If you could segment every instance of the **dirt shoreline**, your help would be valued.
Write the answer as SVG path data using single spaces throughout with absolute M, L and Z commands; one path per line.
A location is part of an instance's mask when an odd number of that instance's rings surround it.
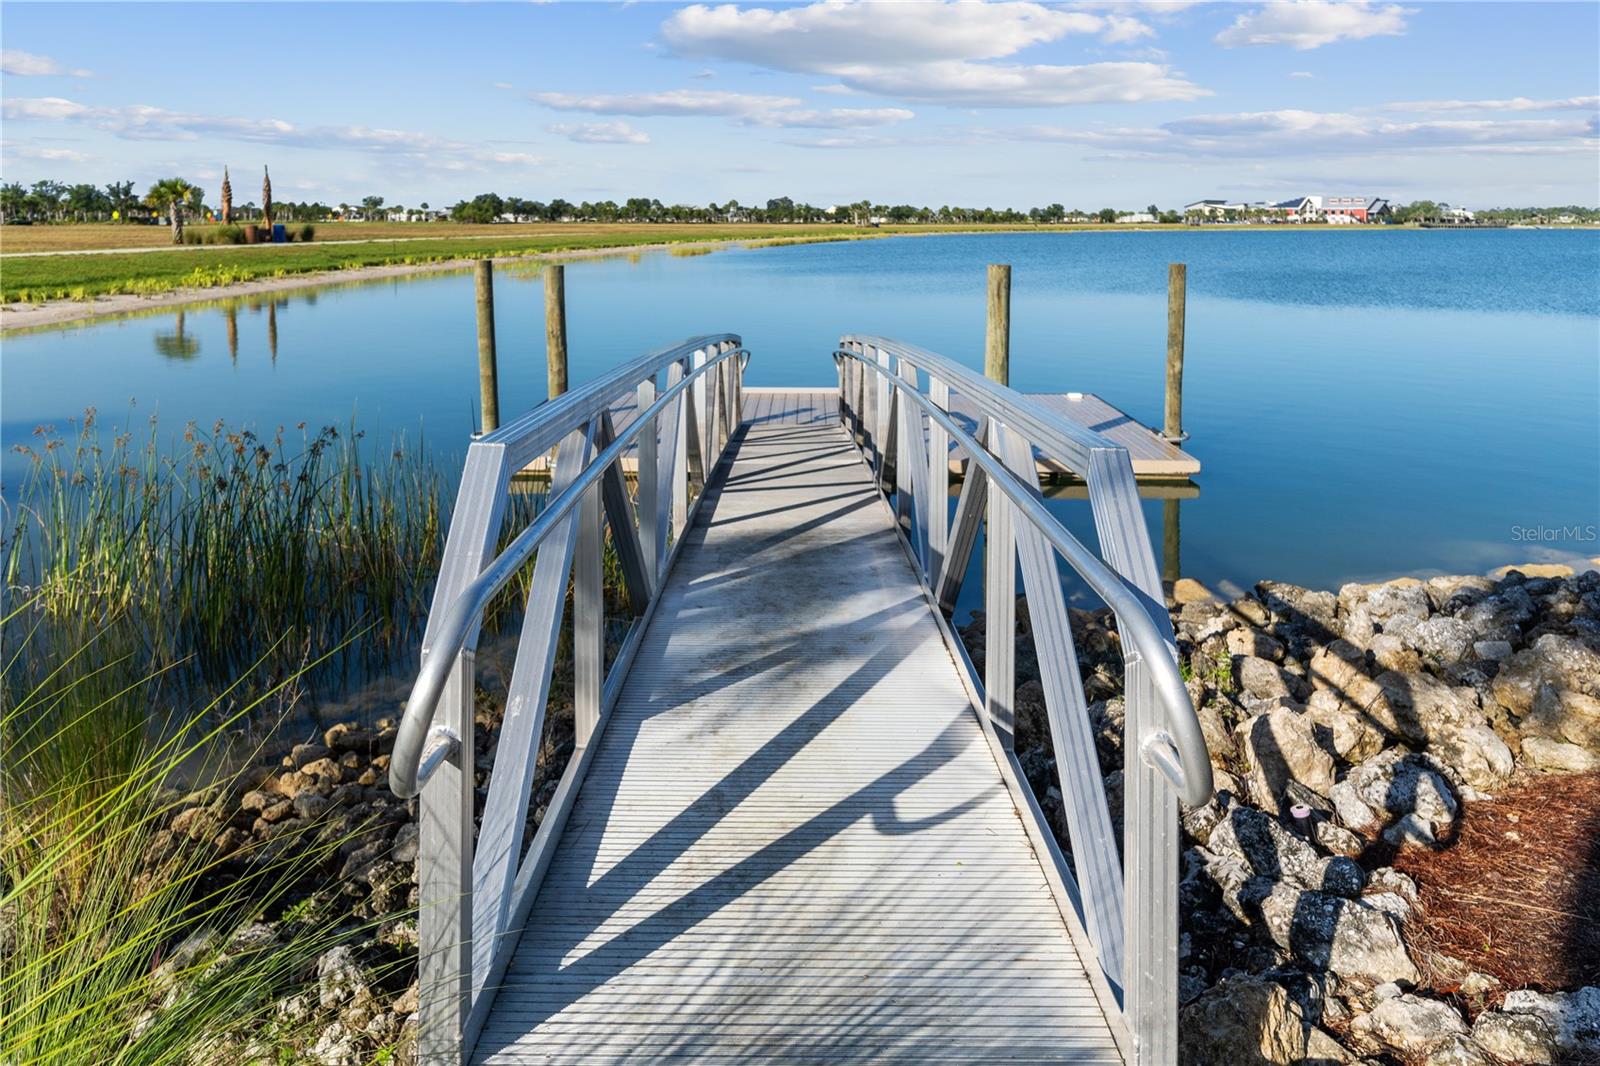
M 103 295 L 87 300 L 52 300 L 37 304 L 6 304 L 0 307 L 0 336 L 54 326 L 239 297 L 257 296 L 339 284 L 469 270 L 477 257 L 420 264 L 395 264 L 312 272 L 282 277 L 261 278 L 215 287 L 176 289 L 153 296 L 129 294 Z M 768 238 L 739 238 L 693 242 L 641 244 L 548 252 L 494 258 L 496 263 L 522 263 L 589 259 L 646 252 L 691 249 L 714 250 L 764 241 Z

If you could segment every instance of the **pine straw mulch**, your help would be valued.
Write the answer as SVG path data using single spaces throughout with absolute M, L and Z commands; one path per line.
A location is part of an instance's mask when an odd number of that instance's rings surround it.
M 1555 991 L 1600 983 L 1600 772 L 1537 777 L 1500 793 L 1495 799 L 1465 804 L 1454 839 L 1440 851 L 1407 848 L 1394 858 L 1394 865 L 1418 882 L 1420 898 L 1419 914 L 1408 924 L 1408 936 L 1424 967 L 1441 977 L 1452 968 L 1437 957 L 1447 955 L 1499 980 L 1505 989 L 1528 988 Z

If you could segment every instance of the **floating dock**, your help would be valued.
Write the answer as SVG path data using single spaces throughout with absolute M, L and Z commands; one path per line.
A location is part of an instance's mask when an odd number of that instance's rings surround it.
M 1200 461 L 1093 393 L 1026 393 L 1054 414 L 1095 431 L 1128 450 L 1136 479 L 1153 481 L 1183 481 L 1200 474 Z M 753 427 L 772 425 L 797 425 L 837 424 L 839 420 L 839 398 L 837 388 L 763 387 L 743 387 L 743 420 Z M 952 391 L 949 410 L 956 421 L 975 434 L 978 427 L 975 406 L 959 393 Z M 638 407 L 631 396 L 611 405 L 611 418 L 619 431 L 633 421 Z M 1072 472 L 1055 459 L 1036 454 L 1038 473 L 1043 478 L 1071 478 Z M 523 475 L 548 476 L 549 456 L 540 456 L 522 470 Z M 958 476 L 964 471 L 968 456 L 959 446 L 951 450 L 951 471 Z M 626 476 L 636 476 L 636 456 L 631 452 L 621 460 Z

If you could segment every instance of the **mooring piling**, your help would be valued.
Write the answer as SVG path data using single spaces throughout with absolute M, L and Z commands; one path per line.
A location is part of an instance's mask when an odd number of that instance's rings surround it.
M 1167 349 L 1165 396 L 1164 435 L 1171 443 L 1178 444 L 1187 438 L 1182 429 L 1182 384 L 1185 337 L 1186 295 L 1186 264 L 1173 262 L 1169 267 Z
M 985 376 L 1002 385 L 1009 385 L 1010 303 L 1011 281 L 1011 266 L 1007 264 L 989 264 L 988 271 L 987 325 L 985 349 Z
M 566 314 L 564 292 L 564 267 L 560 264 L 549 264 L 544 269 L 545 291 L 545 316 L 547 347 L 548 398 L 552 399 L 565 393 L 568 388 L 568 356 Z
M 492 432 L 499 427 L 497 363 L 494 320 L 492 260 L 484 259 L 476 263 L 475 275 L 481 414 L 481 429 L 484 434 Z

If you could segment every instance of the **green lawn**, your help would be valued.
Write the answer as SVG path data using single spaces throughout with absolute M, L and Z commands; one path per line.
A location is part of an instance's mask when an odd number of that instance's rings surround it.
M 0 258 L 0 300 L 30 302 L 124 294 L 151 295 L 181 288 L 206 289 L 257 279 L 376 266 L 422 264 L 491 257 L 500 258 L 553 252 L 704 241 L 737 241 L 855 239 L 893 235 L 988 230 L 1094 229 L 1119 227 L 954 226 L 914 225 L 870 228 L 833 225 L 572 225 L 530 233 L 507 232 L 504 237 L 483 236 L 237 247 L 200 247 L 178 251 L 133 251 L 110 254 L 68 254 Z

